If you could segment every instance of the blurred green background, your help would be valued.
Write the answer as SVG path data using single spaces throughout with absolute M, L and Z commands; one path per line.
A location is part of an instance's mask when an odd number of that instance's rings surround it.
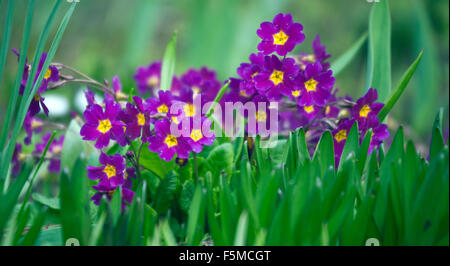
M 80 0 L 57 52 L 54 60 L 71 66 L 99 80 L 119 75 L 127 90 L 135 86 L 132 76 L 137 66 L 149 64 L 152 60 L 161 60 L 167 42 L 174 31 L 178 31 L 176 73 L 181 74 L 190 67 L 207 66 L 216 70 L 221 80 L 236 75 L 235 71 L 241 62 L 247 61 L 248 55 L 256 51 L 256 46 L 259 41 L 256 32 L 261 22 L 271 20 L 278 12 L 291 13 L 296 21 L 303 24 L 307 40 L 295 50 L 311 51 L 311 42 L 318 33 L 332 55 L 331 61 L 347 50 L 368 28 L 368 19 L 372 2 L 367 0 L 275 0 L 94 0 Z M 421 49 L 425 49 L 424 56 L 404 95 L 394 109 L 392 117 L 407 127 L 411 137 L 426 143 L 434 116 L 441 106 L 446 108 L 446 128 L 448 128 L 449 60 L 449 2 L 445 0 L 396 0 L 390 2 L 392 33 L 392 79 L 394 88 L 402 74 L 415 58 Z M 366 75 L 366 65 L 367 45 L 364 45 L 353 62 L 337 78 L 337 86 L 340 90 L 340 95 L 347 94 L 357 98 L 363 94 Z M 75 103 L 83 98 L 79 92 L 83 87 L 71 86 L 45 94 L 53 120 L 66 121 L 70 118 L 68 111 L 72 109 L 82 112 Z M 15 54 L 9 53 L 1 89 L 0 106 L 0 124 L 2 124 L 17 65 Z M 34 52 L 34 46 L 50 11 L 53 1 L 39 0 L 36 8 L 30 48 Z M 11 47 L 19 48 L 27 1 L 16 1 Z M 0 28 L 5 23 L 6 1 L 0 1 Z M 62 9 L 68 8 L 69 4 L 64 2 Z M 60 9 L 59 18 L 64 14 Z M 57 25 L 53 25 L 54 35 Z

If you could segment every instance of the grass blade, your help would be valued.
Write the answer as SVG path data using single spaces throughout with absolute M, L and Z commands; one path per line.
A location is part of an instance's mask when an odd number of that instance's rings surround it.
M 388 1 L 386 0 L 381 0 L 378 2 L 373 4 L 369 20 L 369 41 L 368 68 L 366 90 L 370 88 L 376 88 L 378 91 L 379 98 L 382 102 L 387 98 L 390 93 L 391 87 L 391 25 Z
M 6 176 L 6 173 L 13 154 L 14 146 L 26 115 L 27 110 L 37 90 L 40 86 L 46 71 L 41 71 L 34 85 L 31 93 L 27 94 L 27 88 L 31 83 L 32 78 L 29 78 L 25 89 L 24 96 L 25 96 L 22 100 L 19 108 L 18 115 L 10 141 L 7 146 L 5 154 L 3 152 L 2 160 L 0 166 L 0 178 Z M 74 2 L 66 13 L 59 27 L 51 46 L 46 59 L 42 68 L 44 70 L 48 68 L 55 54 L 61 40 L 63 34 L 76 6 L 76 2 Z M 30 77 L 34 77 L 33 69 L 34 71 L 37 64 L 33 64 L 33 66 Z
M 174 72 L 175 68 L 176 52 L 176 44 L 177 32 L 174 32 L 168 44 L 167 44 L 162 63 L 161 78 L 161 82 L 160 89 L 166 91 L 166 90 L 170 90 Z
M 3 73 L 4 67 L 6 62 L 7 54 L 8 53 L 11 34 L 12 28 L 12 21 L 14 10 L 14 1 L 10 0 L 8 6 L 4 29 L 3 31 L 2 44 L 0 52 L 0 84 L 1 84 Z
M 414 73 L 418 65 L 421 60 L 423 53 L 423 49 L 419 54 L 417 58 L 415 60 L 402 76 L 401 81 L 394 92 L 390 97 L 386 104 L 382 109 L 378 115 L 379 121 L 383 121 L 399 99 L 410 80 Z

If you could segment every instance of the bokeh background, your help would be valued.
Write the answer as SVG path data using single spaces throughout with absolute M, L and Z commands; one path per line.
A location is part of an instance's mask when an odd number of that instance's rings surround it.
M 236 68 L 247 59 L 249 54 L 257 51 L 256 46 L 259 41 L 256 32 L 261 22 L 271 20 L 278 12 L 291 13 L 296 21 L 303 24 L 307 40 L 295 50 L 311 51 L 311 42 L 318 33 L 332 55 L 331 62 L 347 50 L 368 28 L 368 18 L 373 0 L 165 0 L 80 0 L 53 61 L 72 66 L 98 80 L 109 79 L 117 74 L 127 90 L 135 86 L 132 77 L 138 65 L 146 65 L 155 60 L 161 60 L 167 42 L 174 31 L 178 31 L 176 73 L 181 74 L 189 68 L 206 66 L 216 70 L 219 78 L 223 80 L 231 76 L 236 76 Z M 424 56 L 416 73 L 393 112 L 392 118 L 407 127 L 406 133 L 415 140 L 426 144 L 434 117 L 440 106 L 445 107 L 446 127 L 448 129 L 449 59 L 449 2 L 445 0 L 390 0 L 392 34 L 392 79 L 394 88 L 403 73 L 416 57 L 420 50 L 424 48 Z M 56 121 L 68 121 L 70 109 L 82 113 L 83 99 L 81 92 L 85 87 L 72 85 L 44 94 L 52 117 Z M 359 97 L 363 94 L 366 75 L 367 44 L 363 46 L 354 60 L 337 78 L 337 86 L 342 94 Z M 4 78 L 0 88 L 0 124 L 2 124 L 17 67 L 16 55 L 9 53 Z M 39 0 L 35 11 L 30 46 L 32 52 L 54 1 Z M 19 48 L 27 1 L 16 1 L 11 47 Z M 2 30 L 5 21 L 6 1 L 0 1 L 0 26 Z M 59 21 L 64 12 L 60 10 L 55 21 Z M 66 9 L 70 4 L 64 3 L 61 9 Z M 58 27 L 56 22 L 53 28 L 53 35 Z

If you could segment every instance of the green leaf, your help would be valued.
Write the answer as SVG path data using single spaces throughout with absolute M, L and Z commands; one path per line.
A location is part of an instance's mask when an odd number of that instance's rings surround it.
M 403 75 L 399 84 L 392 95 L 390 97 L 386 104 L 382 109 L 378 115 L 378 117 L 380 121 L 384 121 L 384 120 L 396 103 L 399 99 L 410 80 L 414 73 L 421 60 L 423 53 L 423 49 L 419 54 L 417 58 L 415 60 L 406 71 Z
M 345 145 L 342 152 L 339 164 L 338 171 L 340 170 L 345 160 L 352 154 L 353 158 L 357 155 L 355 154 L 358 149 L 359 145 L 359 141 L 358 124 L 359 123 L 355 122 L 352 127 L 349 133 L 348 134 Z
M 162 232 L 162 236 L 167 246 L 176 246 L 177 244 L 176 240 L 169 225 L 169 224 L 168 220 L 166 220 L 160 223 L 159 230 L 163 231 Z
M 21 242 L 19 242 L 19 245 L 24 246 L 33 246 L 36 241 L 39 235 L 41 229 L 44 223 L 47 212 L 46 207 L 44 210 L 40 212 L 33 222 L 32 226 L 31 227 Z
M 372 8 L 369 19 L 369 40 L 368 63 L 368 68 L 366 90 L 370 88 L 377 88 L 379 100 L 384 101 L 390 93 L 391 89 L 391 20 L 389 10 L 389 5 L 387 0 L 381 0 L 378 2 L 372 3 Z
M 201 186 L 197 186 L 190 206 L 189 211 L 187 226 L 187 232 L 186 241 L 187 245 L 191 246 L 200 244 L 200 243 L 204 228 L 205 203 L 203 199 L 203 194 Z
M 48 228 L 50 229 L 41 230 L 35 242 L 36 247 L 37 246 L 60 246 L 64 245 L 63 241 L 62 240 L 62 227 L 58 226 L 59 227 Z
M 59 198 L 51 198 L 38 193 L 33 193 L 32 196 L 33 200 L 52 209 L 57 210 L 61 209 L 60 208 L 60 202 Z
M 207 172 L 211 172 L 213 180 L 219 176 L 223 170 L 229 178 L 232 174 L 234 156 L 233 151 L 233 145 L 230 143 L 225 143 L 218 146 L 211 151 L 208 156 L 203 162 L 200 166 L 199 172 L 200 176 L 205 177 Z
M 174 32 L 171 38 L 166 47 L 162 63 L 160 89 L 166 91 L 166 90 L 170 90 L 174 72 L 175 68 L 176 50 L 176 42 L 177 34 L 178 33 Z
M 149 151 L 147 147 L 143 147 L 141 151 L 141 155 L 140 156 L 139 161 L 142 166 L 148 170 L 149 170 L 161 178 L 164 178 L 170 171 L 174 170 L 178 167 L 177 166 L 174 160 L 167 162 L 163 160 L 159 157 L 157 153 L 152 153 L 154 152 Z
M 333 71 L 333 75 L 336 77 L 340 72 L 348 66 L 355 57 L 365 42 L 367 38 L 368 34 L 364 33 L 346 52 L 336 59 L 331 63 L 331 70 Z
M 441 133 L 442 118 L 443 114 L 443 110 L 441 108 L 441 111 L 437 114 L 434 122 L 432 134 L 430 147 L 429 154 L 429 161 L 433 161 L 431 160 L 440 153 L 444 146 L 444 140 Z
M 12 22 L 14 10 L 14 2 L 16 1 L 8 1 L 8 5 L 7 14 L 5 19 L 4 30 L 3 29 L 2 43 L 0 53 L 0 84 L 1 84 L 3 73 L 4 68 L 6 61 L 7 55 L 9 50 L 9 46 L 12 28 Z
M 186 212 L 188 212 L 194 195 L 195 187 L 195 186 L 192 180 L 186 180 L 183 185 L 182 188 L 179 202 L 182 210 L 183 210 Z
M 165 213 L 168 209 L 174 197 L 174 195 L 178 187 L 178 182 L 179 176 L 174 170 L 165 176 L 158 187 L 154 201 L 154 208 L 160 215 Z
M 333 138 L 330 131 L 326 131 L 322 136 L 318 143 L 316 147 L 316 150 L 314 154 L 313 161 L 317 160 L 320 166 L 320 170 L 321 176 L 324 176 L 328 168 L 332 167 L 333 169 L 335 164 L 334 153 Z
M 26 18 L 24 26 L 24 30 L 22 36 L 22 42 L 20 51 L 20 55 L 18 69 L 14 83 L 11 97 L 8 104 L 8 108 L 4 122 L 3 128 L 1 134 L 0 143 L 0 147 L 4 147 L 5 142 L 8 134 L 12 117 L 16 107 L 17 101 L 19 97 L 19 90 L 20 86 L 23 76 L 23 72 L 19 70 L 24 69 L 28 47 L 34 9 L 35 1 L 29 1 Z M 3 70 L 8 50 L 9 41 L 10 37 L 11 26 L 10 24 L 14 6 L 14 1 L 9 1 L 7 20 L 5 27 L 4 37 L 2 46 L 2 50 L 0 56 L 0 85 L 1 83 Z
M 229 81 L 223 85 L 217 94 L 213 102 L 206 113 L 208 118 L 213 114 L 214 109 L 216 105 L 221 99 L 223 95 L 227 89 L 231 81 Z
M 237 226 L 235 239 L 234 244 L 234 246 L 243 246 L 246 244 L 246 240 L 248 227 L 248 216 L 246 212 L 244 210 L 241 215 L 238 222 Z

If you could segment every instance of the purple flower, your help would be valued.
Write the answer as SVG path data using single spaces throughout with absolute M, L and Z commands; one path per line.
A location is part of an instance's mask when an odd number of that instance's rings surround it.
M 115 98 L 119 99 L 123 99 L 127 100 L 128 99 L 128 95 L 124 94 L 122 91 L 122 85 L 118 76 L 117 75 L 112 78 L 112 86 L 114 93 Z
M 274 55 L 265 57 L 264 70 L 257 74 L 254 78 L 257 90 L 262 94 L 266 96 L 270 100 L 276 100 L 280 99 L 280 93 L 286 95 L 290 94 L 294 85 L 291 78 L 294 78 L 297 74 L 299 70 L 299 66 L 295 64 L 295 60 L 291 58 L 286 58 L 280 61 L 277 56 Z
M 212 101 L 215 97 L 220 88 L 221 84 L 217 79 L 215 71 L 209 69 L 203 66 L 200 70 L 193 69 L 189 69 L 186 73 L 181 76 L 181 82 L 183 87 L 187 87 L 189 89 L 193 91 L 193 97 L 195 97 L 200 94 L 201 94 L 205 101 Z
M 133 77 L 137 83 L 139 92 L 143 94 L 147 92 L 152 92 L 154 88 L 159 88 L 160 84 L 161 67 L 161 63 L 160 61 L 156 61 L 147 66 L 141 66 L 137 68 L 136 72 Z
M 295 48 L 296 45 L 304 41 L 305 36 L 302 31 L 304 27 L 299 23 L 293 23 L 292 16 L 289 14 L 284 15 L 281 13 L 274 17 L 273 23 L 269 22 L 265 22 L 261 23 L 260 27 L 257 31 L 257 35 L 263 40 L 258 44 L 258 50 L 263 52 L 266 55 L 270 54 L 276 51 L 280 56 L 284 56 Z
M 54 139 L 48 148 L 46 156 L 50 158 L 50 162 L 48 166 L 48 170 L 49 172 L 58 173 L 60 172 L 60 168 L 61 156 L 64 140 L 64 135 L 61 135 L 59 139 Z M 48 132 L 42 136 L 41 141 L 35 145 L 35 149 L 33 152 L 34 155 L 41 155 L 44 151 L 47 144 L 51 136 L 51 132 Z
M 84 124 L 80 131 L 81 136 L 83 136 L 83 140 L 89 140 L 91 141 L 96 140 L 95 147 L 99 149 L 107 146 L 111 138 L 119 142 L 120 145 L 125 144 L 120 142 L 121 138 L 123 138 L 125 130 L 125 124 L 117 119 L 119 113 L 121 109 L 120 105 L 115 103 L 112 101 L 105 101 L 105 111 L 103 111 L 102 107 L 97 104 L 91 105 L 87 107 L 84 113 L 84 117 L 86 121 L 86 124 Z
M 151 135 L 150 128 L 150 114 L 149 109 L 147 104 L 144 104 L 141 98 L 136 96 L 133 96 L 134 105 L 130 103 L 126 103 L 126 109 L 120 112 L 119 116 L 120 120 L 126 124 L 126 128 L 125 135 L 129 137 L 131 141 L 141 136 L 141 132 L 143 133 L 141 138 L 143 142 L 147 142 L 148 137 Z
M 387 125 L 383 124 L 380 124 L 377 116 L 371 116 L 366 123 L 367 123 L 367 128 L 362 128 L 362 130 L 360 129 L 361 140 L 362 142 L 363 138 L 370 128 L 371 130 L 372 128 L 372 134 L 369 146 L 368 154 L 371 154 L 374 149 L 379 147 L 382 142 L 389 137 L 389 133 Z
M 155 135 L 149 138 L 149 143 L 148 147 L 150 151 L 154 152 L 159 154 L 160 158 L 166 161 L 170 161 L 176 153 L 179 158 L 186 159 L 189 157 L 189 153 L 191 149 L 189 145 L 186 141 L 185 137 L 181 136 L 177 137 L 171 131 L 171 123 L 168 118 L 164 118 L 164 119 L 156 121 L 154 129 L 155 131 Z
M 316 120 L 321 118 L 322 116 L 323 118 L 323 114 L 318 115 L 322 108 L 322 107 L 317 106 L 313 105 L 308 105 L 310 106 L 299 106 L 298 109 L 298 113 L 302 119 L 302 124 L 305 125 L 309 124 L 315 117 L 316 119 Z
M 86 91 L 85 92 L 85 97 L 87 102 L 87 106 L 93 105 L 96 104 L 95 95 L 95 93 L 88 87 Z
M 114 189 L 118 186 L 125 184 L 124 170 L 125 172 L 125 161 L 123 157 L 119 154 L 117 154 L 109 157 L 106 153 L 102 152 L 101 153 L 99 160 L 102 166 L 98 167 L 91 166 L 87 166 L 88 178 L 92 180 L 100 180 L 95 189 L 102 190 L 98 188 L 109 189 Z
M 213 144 L 215 137 L 214 133 L 211 130 L 211 126 L 212 122 L 206 117 L 201 117 L 201 119 L 193 118 L 190 119 L 191 130 L 190 131 L 190 135 L 187 139 L 188 144 L 189 144 L 194 152 L 199 153 L 202 151 L 204 145 L 210 146 Z M 199 120 L 196 124 L 195 120 Z
M 379 102 L 375 102 L 377 99 L 377 92 L 374 88 L 370 88 L 365 95 L 357 100 L 356 103 L 351 110 L 351 116 L 357 120 L 359 125 L 363 130 L 367 130 L 369 127 L 369 123 L 372 117 L 376 117 L 380 110 L 383 108 L 384 104 Z
M 22 150 L 22 146 L 20 143 L 16 143 L 11 163 L 12 163 L 11 173 L 15 178 L 20 172 L 21 168 L 20 155 Z
M 349 133 L 355 121 L 354 119 L 349 120 L 347 119 L 342 119 L 336 129 L 332 131 L 333 139 L 334 143 L 335 163 L 336 168 L 339 164 L 340 158 L 347 139 Z
M 331 90 L 334 84 L 335 79 L 332 75 L 332 70 L 323 71 L 322 65 L 318 62 L 307 65 L 305 71 L 300 73 L 295 80 L 297 85 L 301 87 L 300 97 L 297 98 L 297 101 L 300 106 L 306 106 L 313 105 L 322 106 L 326 105 L 329 100 L 331 96 Z
M 149 109 L 150 115 L 161 114 L 168 114 L 171 106 L 172 104 L 173 97 L 171 92 L 169 91 L 164 91 L 160 90 L 159 92 L 158 90 L 158 98 L 154 97 L 149 98 L 146 100 Z
M 23 126 L 27 135 L 24 140 L 24 142 L 27 146 L 28 145 L 31 143 L 31 140 L 33 132 L 36 133 L 40 133 L 44 124 L 42 120 L 36 117 L 31 116 L 29 112 L 28 112 L 24 121 Z
M 92 196 L 91 199 L 94 203 L 94 204 L 99 205 L 101 201 L 101 199 L 105 196 L 109 202 L 114 194 L 118 189 L 119 188 L 113 188 L 105 186 L 97 185 L 92 187 L 97 190 L 97 193 Z M 135 193 L 135 192 L 124 186 L 120 186 L 120 190 L 122 194 L 121 210 L 123 211 L 127 205 L 132 203 Z
M 242 82 L 240 82 L 240 94 L 246 98 L 250 98 L 256 91 L 254 78 L 258 73 L 262 71 L 264 64 L 264 57 L 263 53 L 256 54 L 252 53 L 249 58 L 251 63 L 242 63 L 239 68 L 238 66 L 237 73 L 242 79 Z
M 326 47 L 322 45 L 321 44 L 320 36 L 318 34 L 312 43 L 313 53 L 313 54 L 300 53 L 299 59 L 301 64 L 301 68 L 304 69 L 307 64 L 312 63 L 319 62 L 322 66 L 324 70 L 328 70 L 330 68 L 330 64 L 324 61 L 331 57 L 331 55 L 326 52 Z

